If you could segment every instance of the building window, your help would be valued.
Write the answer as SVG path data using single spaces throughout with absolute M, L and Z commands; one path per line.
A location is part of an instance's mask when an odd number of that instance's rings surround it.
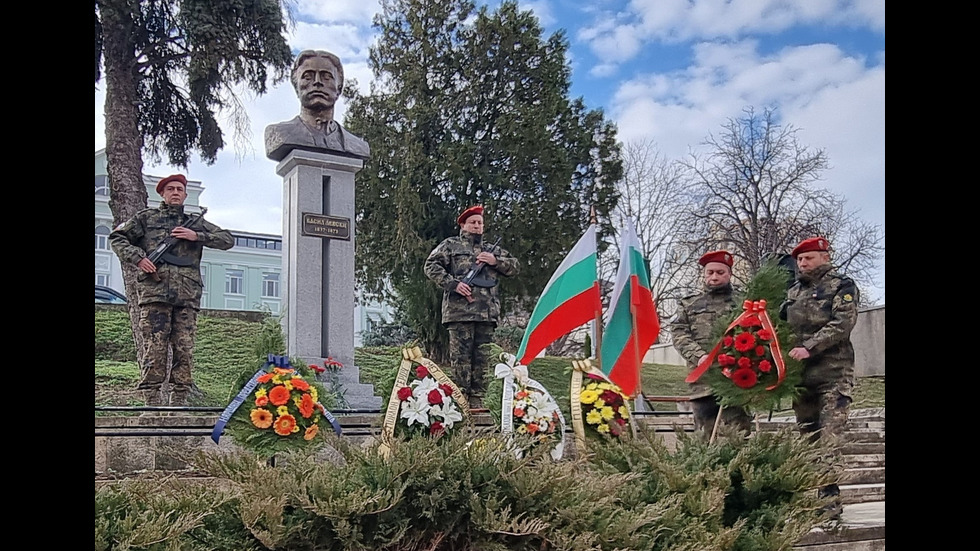
M 208 279 L 207 270 L 207 266 L 201 265 L 201 273 L 202 291 L 205 292 L 207 291 L 207 285 Z
M 237 294 L 239 295 L 244 294 L 244 271 L 236 269 L 226 269 L 225 288 L 225 294 Z
M 95 175 L 95 196 L 108 196 L 109 192 L 108 177 L 105 175 Z
M 95 284 L 97 285 L 109 287 L 110 285 L 110 278 L 109 274 L 99 273 L 95 273 Z
M 95 229 L 95 249 L 107 251 L 110 250 L 108 239 L 111 230 L 106 226 L 101 224 L 98 224 Z
M 263 273 L 262 297 L 277 298 L 280 296 L 280 290 L 279 273 Z

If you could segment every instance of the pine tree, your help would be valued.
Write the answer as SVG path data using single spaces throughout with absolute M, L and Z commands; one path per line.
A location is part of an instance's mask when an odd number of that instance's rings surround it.
M 534 14 L 518 9 L 516 2 L 505 2 L 494 12 L 465 0 L 434 3 L 420 0 L 384 0 L 375 24 L 382 37 L 369 54 L 376 81 L 369 96 L 360 96 L 349 86 L 346 126 L 372 143 L 372 157 L 360 174 L 356 197 L 358 282 L 370 293 L 381 294 L 390 283 L 402 314 L 417 333 L 430 358 L 442 361 L 448 337 L 440 322 L 441 291 L 425 279 L 421 269 L 426 255 L 443 239 L 459 232 L 455 219 L 464 208 L 479 203 L 487 207 L 487 236 L 503 236 L 501 245 L 522 261 L 522 275 L 500 283 L 505 312 L 527 297 L 537 297 L 560 261 L 588 225 L 589 206 L 595 206 L 605 234 L 611 233 L 608 216 L 618 197 L 613 185 L 622 172 L 614 126 L 598 110 L 588 110 L 580 99 L 569 99 L 570 73 L 565 57 L 569 45 L 561 32 L 546 38 Z

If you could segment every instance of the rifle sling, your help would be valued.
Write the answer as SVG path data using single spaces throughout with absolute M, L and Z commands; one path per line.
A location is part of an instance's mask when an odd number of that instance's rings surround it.
M 194 263 L 193 259 L 186 257 L 177 256 L 167 252 L 162 254 L 160 258 L 160 262 L 165 262 L 172 265 L 182 267 L 192 266 Z
M 488 278 L 480 277 L 474 277 L 470 283 L 473 286 L 477 287 L 488 288 L 493 287 L 497 285 L 497 280 Z

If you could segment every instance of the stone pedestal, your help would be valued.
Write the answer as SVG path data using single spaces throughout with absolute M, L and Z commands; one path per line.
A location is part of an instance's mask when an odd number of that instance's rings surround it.
M 372 404 L 373 390 L 359 389 L 359 379 L 353 362 L 354 340 L 354 176 L 363 166 L 363 160 L 328 153 L 293 149 L 277 164 L 276 171 L 283 179 L 283 263 L 285 336 L 289 356 L 302 358 L 312 364 L 322 365 L 324 358 L 331 357 L 344 365 L 347 392 L 348 396 L 364 396 L 366 401 L 351 404 L 352 408 L 380 407 Z

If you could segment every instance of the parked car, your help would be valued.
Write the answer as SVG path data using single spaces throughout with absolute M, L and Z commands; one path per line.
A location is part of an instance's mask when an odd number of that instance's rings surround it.
M 127 302 L 125 295 L 109 287 L 100 285 L 95 285 L 95 303 L 112 304 L 126 304 Z

